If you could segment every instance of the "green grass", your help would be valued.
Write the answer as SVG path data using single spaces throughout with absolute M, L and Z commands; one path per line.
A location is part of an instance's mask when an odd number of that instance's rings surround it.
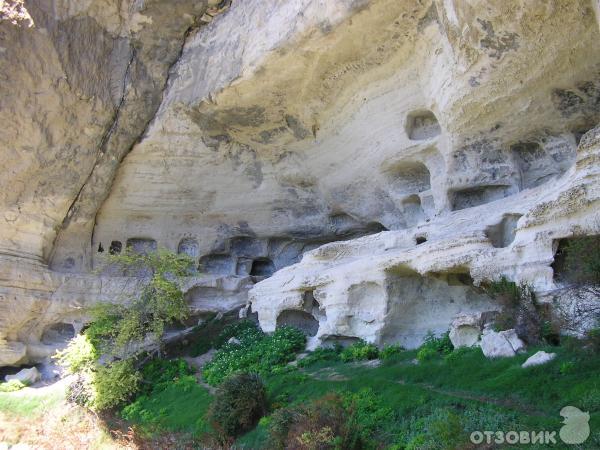
M 590 412 L 592 435 L 588 442 L 592 447 L 600 444 L 600 356 L 558 348 L 544 349 L 559 354 L 555 360 L 545 365 L 524 369 L 519 366 L 540 348 L 536 348 L 514 358 L 490 360 L 485 358 L 479 349 L 457 351 L 452 357 L 437 356 L 431 360 L 413 364 L 417 351 L 407 351 L 393 356 L 375 368 L 336 361 L 317 362 L 299 371 L 266 377 L 270 401 L 277 406 L 299 403 L 318 398 L 329 392 L 356 392 L 369 387 L 385 407 L 395 411 L 381 425 L 376 440 L 389 444 L 399 443 L 401 448 L 406 445 L 422 448 L 450 448 L 454 445 L 466 445 L 471 430 L 559 430 L 561 426 L 560 408 L 570 404 Z M 267 444 L 268 419 L 263 419 L 256 429 L 239 439 L 236 443 L 242 448 L 264 448 Z M 434 442 L 435 435 L 456 440 L 452 445 L 443 440 Z M 453 419 L 458 424 L 455 430 L 449 426 Z M 565 362 L 569 363 L 568 370 L 561 370 Z M 564 448 L 559 445 L 552 448 Z
M 51 387 L 39 389 L 40 390 L 30 389 L 23 390 L 16 392 L 0 392 L 0 412 L 15 415 L 32 418 L 42 416 L 55 407 L 65 398 L 65 389 L 63 384 L 58 384 Z
M 124 418 L 137 425 L 147 434 L 154 434 L 161 431 L 168 431 L 189 433 L 197 437 L 208 430 L 204 417 L 213 398 L 206 389 L 198 384 L 191 376 L 172 383 L 162 390 L 138 397 L 133 403 L 124 408 L 122 414 Z

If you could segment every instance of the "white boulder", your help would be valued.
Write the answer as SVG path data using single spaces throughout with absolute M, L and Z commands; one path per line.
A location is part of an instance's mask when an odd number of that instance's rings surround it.
M 524 344 L 518 337 L 514 329 L 497 332 L 487 327 L 482 334 L 480 346 L 485 356 L 489 358 L 506 357 L 513 357 L 519 351 L 524 349 Z
M 522 365 L 523 368 L 525 368 L 544 364 L 552 360 L 556 357 L 556 353 L 548 353 L 544 351 L 539 351 L 528 358 Z
M 477 343 L 481 334 L 481 314 L 461 314 L 456 317 L 451 324 L 449 333 L 449 337 L 452 343 L 455 348 L 466 347 L 471 347 Z
M 33 384 L 41 379 L 41 375 L 36 366 L 28 369 L 23 369 L 17 373 L 13 375 L 9 375 L 5 376 L 5 380 L 7 381 L 15 380 L 19 381 L 24 384 L 29 385 Z

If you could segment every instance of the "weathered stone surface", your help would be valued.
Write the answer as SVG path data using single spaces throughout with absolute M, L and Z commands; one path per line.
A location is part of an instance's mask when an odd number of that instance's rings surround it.
M 489 358 L 508 357 L 515 356 L 516 352 L 524 348 L 524 344 L 518 338 L 514 330 L 509 330 L 497 332 L 490 328 L 486 328 L 481 337 L 480 346 L 485 356 Z
M 556 357 L 556 353 L 548 353 L 544 351 L 538 351 L 533 355 L 526 360 L 522 365 L 523 368 L 540 365 L 544 364 L 552 360 Z
M 0 143 L 0 338 L 11 351 L 0 350 L 0 365 L 22 357 L 37 360 L 65 341 L 43 339 L 49 329 L 65 323 L 77 331 L 86 320 L 86 308 L 97 301 L 119 301 L 137 283 L 113 273 L 93 274 L 102 252 L 116 252 L 129 245 L 185 252 L 196 259 L 205 275 L 184 288 L 195 313 L 228 311 L 246 303 L 249 289 L 252 306 L 266 331 L 287 320 L 303 324 L 313 343 L 364 338 L 374 342 L 397 341 L 416 347 L 428 329 L 443 333 L 457 314 L 473 314 L 498 308 L 476 285 L 499 274 L 533 283 L 544 301 L 557 286 L 551 276 L 554 241 L 578 233 L 598 233 L 598 138 L 585 133 L 600 122 L 600 56 L 597 2 L 579 0 L 563 4 L 541 0 L 400 2 L 395 0 L 249 0 L 229 2 L 203 1 L 31 0 L 25 3 L 34 25 L 15 17 L 0 21 L 2 97 Z
M 452 343 L 455 348 L 466 347 L 472 347 L 477 343 L 482 332 L 482 323 L 481 314 L 462 314 L 455 318 L 450 325 L 449 336 Z

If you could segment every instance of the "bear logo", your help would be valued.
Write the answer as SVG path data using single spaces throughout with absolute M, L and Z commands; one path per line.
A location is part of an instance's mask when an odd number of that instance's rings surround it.
M 580 444 L 586 441 L 590 434 L 590 428 L 588 423 L 590 418 L 589 413 L 584 412 L 573 406 L 566 406 L 560 410 L 560 415 L 564 417 L 563 421 L 564 425 L 560 430 L 559 435 L 562 441 L 567 444 Z

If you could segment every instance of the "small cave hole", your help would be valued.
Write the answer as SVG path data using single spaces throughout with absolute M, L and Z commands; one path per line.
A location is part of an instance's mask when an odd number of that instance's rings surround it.
M 432 111 L 426 110 L 410 112 L 407 117 L 405 129 L 410 140 L 421 140 L 430 139 L 437 136 L 441 133 L 441 128 L 435 115 Z
M 109 254 L 113 255 L 121 253 L 122 249 L 122 243 L 119 241 L 112 241 L 109 248 Z
M 236 268 L 235 260 L 229 254 L 208 254 L 200 258 L 198 269 L 198 272 L 216 275 L 229 275 L 233 274 Z
M 276 323 L 277 327 L 286 326 L 291 326 L 297 328 L 303 332 L 308 336 L 314 336 L 318 333 L 319 324 L 318 320 L 311 314 L 307 312 L 299 310 L 284 310 L 278 315 Z
M 423 221 L 426 217 L 422 207 L 420 197 L 417 195 L 412 195 L 402 201 L 405 221 L 408 226 L 413 226 Z
M 554 255 L 554 259 L 551 265 L 553 272 L 553 278 L 556 282 L 569 284 L 594 285 L 600 284 L 600 235 L 592 235 L 588 236 L 579 236 L 561 239 L 553 241 Z
M 144 238 L 129 238 L 126 243 L 127 248 L 131 248 L 135 252 L 141 254 L 146 254 L 157 250 L 157 243 L 154 239 Z
M 489 185 L 485 186 L 481 186 L 471 187 L 463 189 L 455 190 L 450 193 L 452 206 L 452 210 L 456 211 L 481 205 L 506 197 L 511 194 L 511 186 L 505 185 Z
M 273 263 L 270 259 L 266 258 L 260 258 L 253 260 L 252 265 L 250 271 L 250 276 L 270 277 L 275 271 L 275 267 Z
M 69 323 L 57 323 L 52 325 L 51 325 L 44 330 L 42 337 L 42 342 L 46 344 L 60 344 L 68 342 L 70 339 L 74 338 L 76 333 L 73 325 Z
M 427 242 L 427 238 L 424 236 L 417 236 L 415 240 L 416 240 L 416 245 L 419 245 L 424 243 Z
M 509 246 L 513 242 L 515 238 L 518 220 L 521 218 L 522 214 L 508 214 L 503 216 L 502 220 L 497 224 L 488 227 L 485 231 L 486 236 L 495 248 L 504 248 Z
M 99 243 L 98 249 L 97 252 L 99 253 L 103 253 L 104 251 L 104 247 L 103 249 L 102 243 Z
M 178 254 L 185 254 L 189 256 L 194 259 L 198 257 L 199 253 L 199 245 L 197 240 L 193 238 L 183 238 L 178 245 Z

